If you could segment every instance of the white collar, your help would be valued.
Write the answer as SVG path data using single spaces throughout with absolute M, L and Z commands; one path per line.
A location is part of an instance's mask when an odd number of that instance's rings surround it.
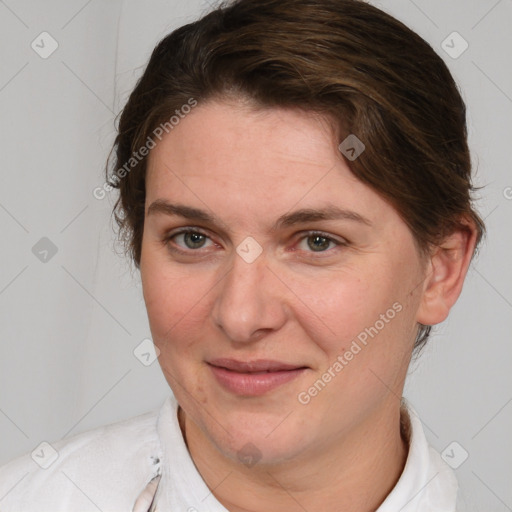
M 144 496 L 133 509 L 134 512 L 162 512 L 168 510 L 180 510 L 186 502 L 187 510 L 198 510 L 210 512 L 229 512 L 210 491 L 193 462 L 183 438 L 178 419 L 178 404 L 174 396 L 170 395 L 161 408 L 157 422 L 157 430 L 162 449 L 161 474 L 149 483 Z M 429 446 L 419 417 L 410 404 L 403 398 L 402 410 L 409 446 L 405 468 L 396 485 L 376 512 L 455 512 L 458 485 L 454 473 L 435 450 Z M 144 504 L 154 503 L 149 509 Z M 179 467 L 175 461 L 181 462 Z
M 429 446 L 420 418 L 412 406 L 406 400 L 402 398 L 402 416 L 408 424 L 406 427 L 409 440 L 409 451 L 404 469 L 396 485 L 376 512 L 455 512 L 458 484 L 452 469 L 444 462 L 438 452 Z

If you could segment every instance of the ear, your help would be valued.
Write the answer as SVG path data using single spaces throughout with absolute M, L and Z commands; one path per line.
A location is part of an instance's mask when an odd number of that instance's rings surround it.
M 423 284 L 423 293 L 416 317 L 417 322 L 426 325 L 434 325 L 444 321 L 461 293 L 463 285 L 476 245 L 477 231 L 473 223 L 465 220 L 463 226 L 448 236 L 438 245 L 433 248 L 425 272 L 425 280 Z

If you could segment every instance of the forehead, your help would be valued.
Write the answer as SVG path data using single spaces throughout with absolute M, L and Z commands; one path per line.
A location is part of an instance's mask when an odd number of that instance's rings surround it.
M 327 159 L 333 163 L 337 157 L 335 140 L 326 120 L 317 114 L 295 110 L 278 108 L 268 109 L 257 109 L 239 101 L 210 101 L 197 107 L 180 121 L 157 145 L 150 153 L 149 157 L 151 169 L 154 162 L 163 158 L 168 161 L 172 158 L 196 164 L 197 168 L 205 170 L 206 164 L 218 175 L 224 165 L 224 170 L 232 175 L 239 168 L 250 162 L 251 166 L 261 172 L 263 167 L 267 167 L 269 171 L 278 171 L 278 165 L 267 166 L 271 163 L 303 163 L 320 167 L 324 166 Z M 245 173 L 247 179 L 257 173 Z M 258 160 L 252 159 L 257 155 Z
M 364 216 L 379 216 L 387 205 L 376 193 L 356 178 L 338 151 L 338 143 L 328 121 L 317 114 L 279 108 L 259 110 L 232 102 L 212 101 L 198 106 L 158 143 L 150 152 L 146 185 L 146 204 L 162 198 L 186 202 L 191 205 L 240 215 L 244 212 L 254 215 L 288 210 L 294 207 L 313 208 L 325 201 L 352 210 L 359 209 Z

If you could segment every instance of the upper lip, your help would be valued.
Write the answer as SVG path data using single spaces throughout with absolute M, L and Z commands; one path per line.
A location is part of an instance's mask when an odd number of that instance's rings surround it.
M 265 371 L 272 372 L 292 370 L 306 367 L 304 365 L 296 364 L 291 364 L 273 360 L 265 360 L 261 359 L 252 361 L 239 361 L 234 359 L 224 358 L 216 359 L 207 362 L 211 365 L 242 373 L 259 372 Z

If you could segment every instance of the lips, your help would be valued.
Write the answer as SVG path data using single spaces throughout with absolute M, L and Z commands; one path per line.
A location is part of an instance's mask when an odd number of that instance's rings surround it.
M 246 397 L 254 397 L 264 395 L 271 392 L 300 377 L 309 368 L 299 365 L 261 359 L 254 361 L 238 361 L 234 359 L 215 359 L 209 362 L 210 369 L 217 382 L 225 390 L 234 395 Z
M 263 359 L 251 361 L 241 361 L 225 358 L 216 359 L 209 362 L 210 365 L 239 373 L 251 374 L 280 372 L 289 371 L 306 368 L 306 366 L 298 364 L 291 364 L 273 360 L 263 360 Z
M 261 396 L 274 391 L 288 383 L 290 383 L 305 373 L 308 369 L 308 367 L 296 364 L 285 363 L 280 361 L 269 360 L 240 361 L 232 359 L 222 358 L 224 359 L 216 359 L 208 362 L 211 371 L 218 384 L 225 390 L 234 395 L 246 397 L 254 397 Z

